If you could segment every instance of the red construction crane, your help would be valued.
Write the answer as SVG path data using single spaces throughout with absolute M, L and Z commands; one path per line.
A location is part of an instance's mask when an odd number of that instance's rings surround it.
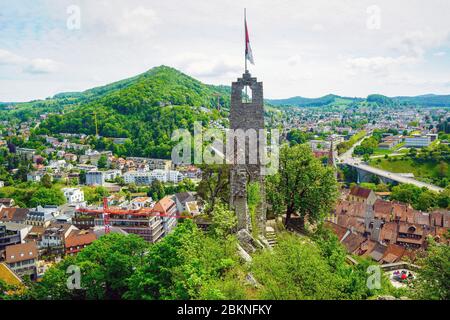
M 89 214 L 102 215 L 103 219 L 103 223 L 105 228 L 105 234 L 110 232 L 110 215 L 126 215 L 140 217 L 152 217 L 156 216 L 161 217 L 166 217 L 180 219 L 191 219 L 193 216 L 187 216 L 179 215 L 177 211 L 176 214 L 171 214 L 163 213 L 153 210 L 153 208 L 128 209 L 124 209 L 109 207 L 107 198 L 105 197 L 103 200 L 103 208 L 96 209 L 84 208 L 80 208 L 76 211 L 80 212 Z

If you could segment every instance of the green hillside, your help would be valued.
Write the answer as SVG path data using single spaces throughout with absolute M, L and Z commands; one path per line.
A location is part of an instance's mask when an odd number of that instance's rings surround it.
M 339 96 L 330 94 L 319 98 L 306 98 L 298 96 L 286 99 L 269 99 L 265 101 L 274 106 L 288 106 L 309 107 L 317 107 L 333 105 L 352 104 L 350 103 L 355 102 L 361 101 L 364 99 L 356 98 L 341 97 Z
M 450 95 L 441 95 L 427 94 L 429 95 L 425 95 L 413 97 L 396 97 L 392 98 L 393 100 L 406 105 L 416 105 L 420 106 L 439 107 L 450 107 Z
M 103 137 L 113 137 L 130 138 L 124 145 L 115 145 L 108 138 L 95 139 L 91 142 L 98 148 L 110 149 L 119 155 L 162 157 L 168 158 L 173 145 L 170 141 L 171 133 L 178 128 L 186 128 L 192 130 L 194 121 L 200 121 L 206 126 L 213 120 L 217 120 L 222 117 L 216 109 L 218 95 L 221 106 L 225 109 L 229 108 L 230 91 L 229 87 L 206 85 L 170 67 L 160 66 L 138 76 L 101 87 L 88 90 L 82 93 L 65 93 L 57 95 L 56 99 L 71 99 L 77 101 L 77 106 L 62 114 L 51 115 L 40 127 L 39 133 L 82 133 L 94 135 L 96 131 L 94 116 L 95 111 L 98 123 L 99 135 Z
M 347 106 L 361 104 L 373 106 L 386 106 L 393 107 L 402 105 L 407 106 L 436 107 L 450 107 L 450 95 L 433 95 L 433 94 L 411 97 L 400 96 L 398 97 L 389 97 L 378 94 L 371 94 L 366 99 L 354 97 L 343 97 L 331 94 L 318 98 L 305 98 L 300 96 L 284 99 L 269 99 L 265 101 L 274 106 L 314 107 L 337 106 L 349 105 Z

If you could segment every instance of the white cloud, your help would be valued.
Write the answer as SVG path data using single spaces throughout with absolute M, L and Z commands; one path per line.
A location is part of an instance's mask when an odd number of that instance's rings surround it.
M 444 51 L 440 51 L 433 54 L 433 55 L 437 57 L 441 57 L 446 55 L 446 52 Z
M 388 46 L 404 55 L 413 57 L 422 58 L 425 52 L 430 48 L 437 47 L 449 42 L 449 37 L 450 33 L 447 31 L 442 32 L 442 31 L 433 30 L 430 28 L 426 28 L 425 30 L 421 30 L 411 31 L 395 37 L 391 38 L 387 43 Z
M 346 60 L 346 66 L 350 74 L 354 75 L 360 72 L 364 72 L 379 75 L 384 75 L 392 69 L 396 67 L 415 64 L 419 61 L 417 58 L 405 56 L 393 57 L 378 56 L 376 57 L 365 57 L 351 58 Z
M 0 66 L 17 66 L 21 67 L 24 73 L 35 74 L 39 74 L 52 73 L 58 71 L 59 63 L 47 58 L 41 58 L 29 59 L 6 50 L 0 48 Z
M 0 65 L 17 65 L 22 63 L 27 60 L 11 52 L 6 50 L 0 49 Z
M 42 74 L 53 73 L 57 71 L 59 66 L 59 64 L 51 59 L 46 59 L 38 58 L 30 61 L 27 66 L 23 69 L 25 73 L 36 74 Z
M 302 57 L 300 55 L 296 54 L 296 55 L 291 56 L 287 61 L 290 66 L 294 66 L 300 64 L 298 63 L 302 62 Z
M 316 25 L 315 23 L 312 27 L 312 31 L 319 32 L 324 31 L 325 29 L 325 27 L 321 24 L 316 23 Z
M 132 35 L 137 33 L 143 35 L 147 34 L 148 35 L 154 33 L 154 26 L 160 22 L 160 21 L 156 14 L 153 10 L 140 6 L 131 10 L 126 10 L 123 14 L 122 19 L 116 25 L 117 30 L 120 35 L 125 36 Z
M 204 54 L 188 53 L 176 58 L 174 62 L 175 66 L 181 69 L 189 75 L 202 78 L 221 77 L 225 77 L 234 76 L 242 71 L 242 63 L 240 64 L 229 57 L 222 55 L 223 56 L 214 57 L 208 56 Z

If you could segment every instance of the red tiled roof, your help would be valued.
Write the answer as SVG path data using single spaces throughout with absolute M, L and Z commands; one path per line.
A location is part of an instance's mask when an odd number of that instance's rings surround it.
M 161 213 L 168 213 L 171 207 L 175 205 L 175 202 L 169 197 L 167 196 L 157 202 L 153 209 L 153 211 Z
M 405 233 L 409 234 L 420 235 L 422 236 L 424 233 L 424 229 L 421 225 L 405 223 L 404 222 L 400 222 L 399 225 L 399 233 Z
M 356 186 L 355 186 L 351 189 L 350 194 L 351 195 L 358 197 L 367 199 L 373 191 L 371 189 L 367 189 Z
M 365 241 L 365 238 L 359 234 L 353 233 L 349 235 L 342 241 L 342 244 L 346 247 L 348 252 L 351 253 L 352 253 L 360 247 L 361 243 Z
M 400 203 L 393 203 L 393 217 L 401 221 L 413 223 L 414 221 L 414 210 L 406 204 Z
M 391 219 L 391 213 L 393 209 L 392 203 L 391 202 L 378 199 L 378 200 L 375 201 L 374 206 L 374 216 L 379 219 L 383 219 L 386 221 L 390 221 Z
M 66 248 L 79 246 L 88 245 L 92 243 L 92 242 L 96 240 L 96 236 L 94 232 L 90 232 L 80 231 L 77 230 L 72 232 L 71 233 L 67 238 L 65 241 L 65 246 Z
M 348 229 L 344 227 L 334 223 L 327 221 L 325 223 L 327 227 L 329 227 L 337 236 L 339 240 L 340 241 L 346 233 L 347 233 Z
M 380 234 L 380 241 L 384 241 L 388 240 L 390 244 L 391 243 L 395 243 L 395 242 L 397 238 L 397 223 L 395 222 L 387 222 L 389 223 L 385 223 L 381 229 Z
M 369 255 L 374 249 L 377 243 L 376 242 L 369 239 L 368 239 L 362 243 L 360 247 L 360 250 L 359 254 L 365 256 Z
M 354 230 L 363 233 L 365 232 L 365 228 L 364 221 L 360 221 L 362 220 L 356 217 L 355 217 L 340 215 L 338 217 L 337 224 L 344 227 L 349 228 L 353 227 Z
M 27 243 L 19 244 L 8 246 L 6 247 L 5 254 L 5 259 L 7 263 L 13 263 L 37 258 L 38 254 L 37 251 L 37 247 L 35 243 L 34 242 L 31 242 Z
M 0 221 L 8 222 L 15 221 L 25 221 L 29 210 L 25 208 L 3 208 L 0 212 Z
M 406 249 L 404 247 L 394 244 L 389 244 L 383 256 L 382 261 L 388 263 L 393 263 L 399 261 L 405 252 Z
M 419 211 L 414 211 L 414 223 L 422 225 L 430 226 L 430 216 L 428 213 L 424 213 Z

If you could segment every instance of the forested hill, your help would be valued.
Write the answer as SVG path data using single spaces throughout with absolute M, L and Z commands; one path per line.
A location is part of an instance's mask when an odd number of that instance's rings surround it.
M 77 101 L 77 105 L 63 114 L 50 115 L 40 126 L 39 133 L 83 133 L 93 135 L 96 133 L 94 112 L 97 119 L 99 135 L 105 138 L 95 139 L 91 142 L 98 148 L 109 149 L 121 156 L 131 156 L 170 157 L 171 150 L 173 145 L 169 140 L 174 129 L 185 128 L 192 130 L 194 121 L 202 121 L 204 125 L 208 125 L 211 121 L 221 119 L 221 115 L 216 109 L 218 98 L 222 108 L 229 109 L 230 87 L 206 85 L 170 67 L 160 66 L 138 76 L 101 87 L 91 89 L 81 93 L 65 93 L 57 95 L 55 99 L 72 99 Z M 111 138 L 129 138 L 125 144 L 121 145 L 113 144 Z
M 316 98 L 307 98 L 299 96 L 294 97 L 285 99 L 267 99 L 266 101 L 270 104 L 274 106 L 288 106 L 309 107 L 318 107 L 336 104 L 349 104 L 353 102 L 357 102 L 365 99 L 359 98 L 342 97 L 335 95 L 331 94 L 322 97 Z
M 450 95 L 436 95 L 432 94 L 408 97 L 407 96 L 389 97 L 378 94 L 374 94 L 370 95 L 366 98 L 348 97 L 343 97 L 331 94 L 318 98 L 305 98 L 300 96 L 284 99 L 268 99 L 267 102 L 274 106 L 314 107 L 335 106 L 343 105 L 352 106 L 360 104 L 365 106 L 369 105 L 376 106 L 392 106 L 390 107 L 401 106 L 436 107 L 450 107 Z

